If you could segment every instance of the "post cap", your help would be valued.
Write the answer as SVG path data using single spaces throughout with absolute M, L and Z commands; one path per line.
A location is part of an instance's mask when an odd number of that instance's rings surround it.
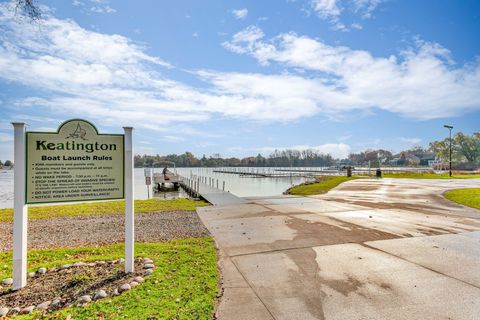
M 23 122 L 11 122 L 11 124 L 15 127 L 17 127 L 26 126 L 27 124 Z

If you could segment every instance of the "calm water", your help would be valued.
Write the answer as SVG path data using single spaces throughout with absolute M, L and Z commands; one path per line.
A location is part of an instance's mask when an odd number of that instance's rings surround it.
M 244 176 L 233 174 L 214 173 L 212 168 L 177 168 L 178 174 L 188 177 L 192 174 L 199 176 L 211 177 L 216 180 L 219 179 L 219 187 L 222 188 L 223 181 L 225 181 L 225 190 L 241 197 L 270 196 L 280 195 L 291 186 L 305 181 L 305 178 L 295 177 L 269 178 L 263 178 Z M 13 170 L 0 170 L 0 208 L 9 208 L 13 207 Z M 147 199 L 147 188 L 145 184 L 144 172 L 144 168 L 136 168 L 134 172 L 135 182 L 135 199 Z M 188 197 L 184 192 L 175 192 L 171 193 L 165 193 L 155 194 L 156 197 L 168 199 L 174 197 Z M 272 168 L 241 168 L 241 170 L 246 170 L 264 172 L 273 172 Z M 155 172 L 161 173 L 162 168 L 156 168 Z
M 233 194 L 242 197 L 273 196 L 280 195 L 285 191 L 292 186 L 306 181 L 307 179 L 300 177 L 290 177 L 268 178 L 251 176 L 247 176 L 235 174 L 229 174 L 213 172 L 216 168 L 178 168 L 177 172 L 181 175 L 188 178 L 192 174 L 198 176 L 212 177 L 214 180 L 214 186 L 216 186 L 217 179 L 220 190 L 225 180 L 225 191 L 229 191 Z M 274 168 L 238 168 L 238 170 L 262 173 L 274 173 Z M 235 170 L 235 168 L 222 168 L 226 170 Z

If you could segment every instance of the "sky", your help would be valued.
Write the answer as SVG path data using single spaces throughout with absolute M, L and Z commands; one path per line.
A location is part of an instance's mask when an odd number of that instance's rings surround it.
M 74 118 L 88 119 L 103 133 L 123 133 L 123 126 L 134 126 L 134 153 L 167 155 L 189 151 L 198 156 L 218 154 L 224 157 L 268 154 L 276 149 L 298 149 L 313 148 L 338 158 L 346 158 L 350 152 L 381 148 L 396 152 L 446 137 L 448 133 L 443 124 L 454 125 L 454 131 L 470 134 L 480 129 L 480 0 L 346 0 L 182 1 L 37 0 L 43 13 L 40 22 L 32 22 L 15 11 L 12 1 L 0 1 L 0 160 L 13 159 L 13 130 L 10 122 L 26 122 L 30 131 L 55 131 L 63 121 Z

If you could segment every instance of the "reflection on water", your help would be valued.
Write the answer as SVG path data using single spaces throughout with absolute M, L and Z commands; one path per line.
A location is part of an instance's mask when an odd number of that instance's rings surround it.
M 13 175 L 13 170 L 0 170 L 0 208 L 11 207 L 13 207 L 13 190 L 14 186 Z
M 216 186 L 218 181 L 218 185 L 221 190 L 223 185 L 223 181 L 225 181 L 225 191 L 230 191 L 231 193 L 240 197 L 252 197 L 273 196 L 280 195 L 292 186 L 307 181 L 308 178 L 291 176 L 279 177 L 264 177 L 245 175 L 234 174 L 214 172 L 215 168 L 178 168 L 177 170 L 179 174 L 185 177 L 190 177 L 191 175 L 202 176 L 214 179 L 214 186 Z M 244 172 L 265 173 L 275 173 L 274 168 L 240 168 L 238 169 Z
M 191 174 L 199 176 L 210 177 L 214 179 L 216 186 L 216 179 L 221 189 L 224 180 L 225 182 L 225 190 L 241 197 L 270 196 L 280 195 L 287 189 L 293 185 L 301 183 L 307 180 L 306 178 L 296 177 L 266 178 L 261 177 L 243 176 L 235 174 L 215 173 L 212 168 L 177 168 L 177 172 L 184 177 L 190 177 Z M 0 170 L 0 208 L 9 208 L 13 207 L 13 170 Z M 148 187 L 145 185 L 144 168 L 136 168 L 134 171 L 134 187 L 135 199 L 148 199 Z M 181 197 L 189 198 L 183 190 L 179 191 L 155 193 L 155 197 L 162 199 L 171 199 Z M 251 170 L 257 172 L 273 172 L 273 168 L 241 168 L 241 170 Z M 154 172 L 161 172 L 162 168 L 157 168 Z

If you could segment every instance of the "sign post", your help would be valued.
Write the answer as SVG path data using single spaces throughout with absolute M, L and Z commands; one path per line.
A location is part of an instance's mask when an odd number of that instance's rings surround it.
M 27 204 L 120 199 L 126 199 L 125 244 L 125 272 L 134 272 L 134 235 L 133 162 L 132 127 L 124 127 L 125 134 L 100 134 L 92 123 L 77 118 L 62 123 L 56 132 L 25 132 L 25 123 L 12 123 L 14 130 L 14 159 L 15 163 L 14 174 L 13 270 L 13 290 L 24 288 L 27 280 Z
M 134 191 L 133 178 L 134 180 L 133 171 L 133 139 L 132 135 L 133 127 L 124 127 L 125 137 L 125 272 L 129 273 L 134 271 L 134 200 L 133 195 Z
M 13 235 L 13 289 L 16 290 L 22 288 L 26 285 L 27 275 L 27 240 L 28 208 L 25 202 L 25 127 L 25 123 L 12 123 L 14 130 L 14 212 Z

